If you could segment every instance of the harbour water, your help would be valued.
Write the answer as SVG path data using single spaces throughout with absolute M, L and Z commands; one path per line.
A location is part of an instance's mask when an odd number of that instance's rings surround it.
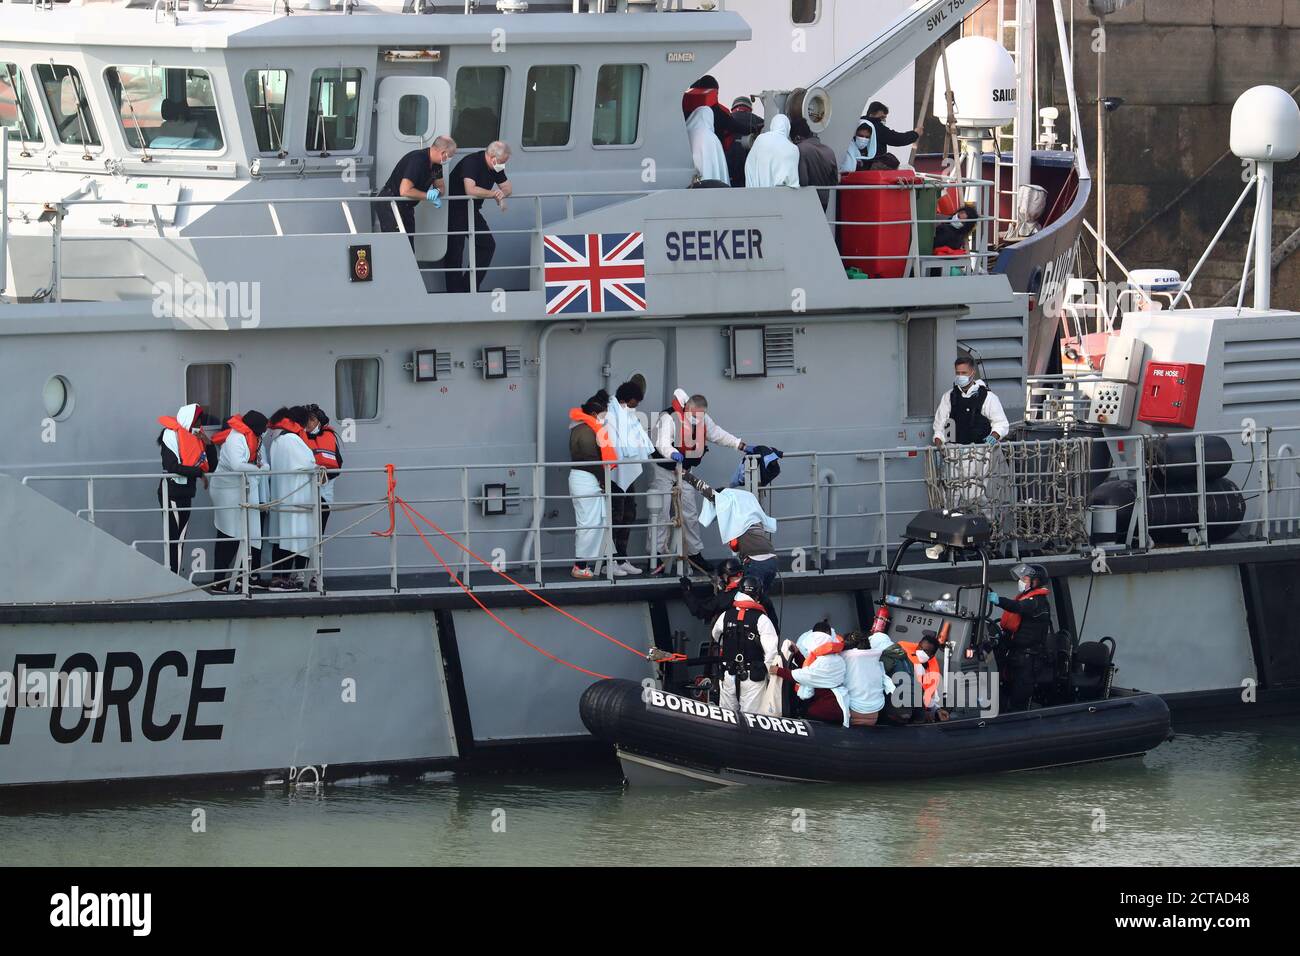
M 697 791 L 623 788 L 616 767 L 540 775 L 434 776 L 412 783 L 373 782 L 311 790 L 201 791 L 167 795 L 91 793 L 0 798 L 0 863 L 12 865 L 237 865 L 351 866 L 728 864 L 743 843 L 747 863 L 766 865 L 1300 865 L 1300 836 L 1290 824 L 1300 817 L 1300 717 L 1186 731 L 1142 759 L 1023 773 L 876 787 L 808 786 Z

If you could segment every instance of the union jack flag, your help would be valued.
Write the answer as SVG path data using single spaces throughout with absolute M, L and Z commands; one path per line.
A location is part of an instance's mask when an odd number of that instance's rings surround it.
M 646 281 L 643 233 L 544 235 L 544 279 L 547 297 L 547 314 L 625 312 L 646 312 Z

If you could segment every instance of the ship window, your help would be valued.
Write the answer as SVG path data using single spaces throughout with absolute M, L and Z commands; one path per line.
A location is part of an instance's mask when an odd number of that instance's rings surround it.
M 54 375 L 47 382 L 43 390 L 43 401 L 48 417 L 58 421 L 66 420 L 71 413 L 73 405 L 73 394 L 71 385 L 67 378 L 61 375 Z
M 253 119 L 253 123 L 259 151 L 264 153 L 281 152 L 284 148 L 283 139 L 287 94 L 288 70 L 254 69 L 245 73 L 245 88 Z
M 507 69 L 501 67 L 472 66 L 457 71 L 452 136 L 461 149 L 482 149 L 499 138 Z
M 343 358 L 336 362 L 336 412 L 341 420 L 372 420 L 378 418 L 381 363 L 380 358 Z
M 791 0 L 791 18 L 793 23 L 797 25 L 813 24 L 818 20 L 819 12 L 819 0 Z
M 555 147 L 569 144 L 576 66 L 534 66 L 528 71 L 521 142 L 524 147 Z
M 937 401 L 935 371 L 937 339 L 937 318 L 913 318 L 908 321 L 906 327 L 906 345 L 907 405 L 906 414 L 908 418 L 928 418 L 932 416 Z
M 159 66 L 109 67 L 105 70 L 105 78 L 119 115 L 127 146 L 132 149 L 162 149 L 219 151 L 223 144 L 211 79 L 206 70 Z
M 203 413 L 195 424 L 206 426 L 222 426 L 231 415 L 233 368 L 231 364 L 197 364 L 188 366 L 186 370 L 186 404 L 198 403 L 203 408 Z
M 10 136 L 26 143 L 39 143 L 43 141 L 41 130 L 23 76 L 14 63 L 0 63 L 0 127 L 14 129 Z
M 306 149 L 323 152 L 353 150 L 357 145 L 362 74 L 362 70 L 357 68 L 330 68 L 317 70 L 312 73 L 306 135 Z
M 596 86 L 595 111 L 592 143 L 597 146 L 630 145 L 637 142 L 644 67 L 640 65 L 604 65 L 599 69 Z
M 53 64 L 39 64 L 34 68 L 54 125 L 56 134 L 60 142 L 66 145 L 99 146 L 100 141 L 94 121 L 88 105 L 83 84 L 78 72 L 70 66 Z
M 405 94 L 398 99 L 398 131 L 403 135 L 417 137 L 424 140 L 428 132 L 429 118 L 429 105 L 428 98 L 421 94 Z

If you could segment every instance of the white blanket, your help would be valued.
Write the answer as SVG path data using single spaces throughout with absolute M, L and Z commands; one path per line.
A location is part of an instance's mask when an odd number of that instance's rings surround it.
M 777 532 L 777 521 L 765 514 L 754 494 L 741 489 L 721 489 L 714 492 L 714 501 L 704 500 L 700 514 L 700 521 L 703 526 L 712 525 L 716 515 L 721 541 L 725 543 L 739 537 L 751 527 L 760 525 L 772 535 Z
M 655 449 L 636 412 L 614 401 L 610 403 L 604 424 L 609 440 L 621 459 L 650 458 Z M 643 474 L 644 464 L 618 464 L 613 470 L 613 480 L 620 488 L 627 490 Z

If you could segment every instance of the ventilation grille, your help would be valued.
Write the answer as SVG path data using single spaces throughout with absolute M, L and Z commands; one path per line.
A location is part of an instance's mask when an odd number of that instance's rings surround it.
M 1288 336 L 1226 341 L 1223 348 L 1223 410 L 1225 414 L 1250 415 L 1294 412 L 1300 408 L 1300 339 Z
M 452 358 L 450 352 L 436 351 L 435 358 L 436 373 L 439 380 L 450 375 L 452 370 Z
M 797 371 L 795 352 L 795 329 L 790 326 L 770 326 L 765 328 L 763 341 L 765 362 L 767 375 L 794 375 Z
M 519 374 L 522 368 L 522 351 L 518 348 L 508 348 L 506 351 L 506 372 L 508 376 L 514 376 Z

